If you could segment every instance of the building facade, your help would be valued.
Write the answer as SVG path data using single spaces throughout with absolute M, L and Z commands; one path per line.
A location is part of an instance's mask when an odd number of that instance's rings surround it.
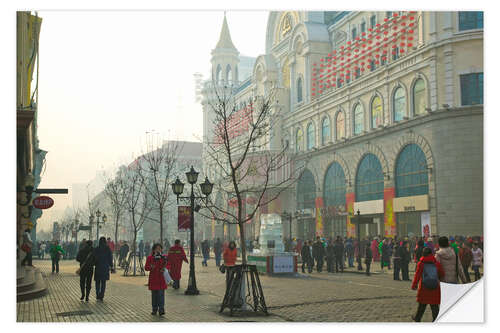
M 316 236 L 356 235 L 351 219 L 354 214 L 373 217 L 375 224 L 361 226 L 361 235 L 483 235 L 483 12 L 451 12 L 397 11 L 392 12 L 270 12 L 266 36 L 266 54 L 257 57 L 252 78 L 239 83 L 236 93 L 243 101 L 250 95 L 264 94 L 271 84 L 279 88 L 279 103 L 284 115 L 277 130 L 280 135 L 271 145 L 288 145 L 300 161 L 307 161 L 307 168 L 297 183 L 266 210 L 275 213 L 292 212 L 292 236 L 303 239 Z M 220 57 L 219 43 L 211 55 L 216 83 L 219 79 L 217 68 L 231 67 L 235 72 L 238 54 L 235 47 L 230 56 Z M 209 140 L 211 131 L 210 108 L 204 107 L 204 140 Z M 230 33 L 224 20 L 222 39 Z M 291 236 L 287 225 L 283 235 Z M 207 91 L 204 106 L 211 97 Z

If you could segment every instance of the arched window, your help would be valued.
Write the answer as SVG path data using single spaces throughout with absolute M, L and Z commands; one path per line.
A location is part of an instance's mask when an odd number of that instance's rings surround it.
M 222 73 L 221 67 L 222 66 L 218 65 L 216 70 L 215 79 L 216 83 L 219 84 L 222 78 L 221 77 L 221 71 Z
M 423 114 L 425 111 L 426 105 L 425 100 L 426 102 L 426 97 L 425 84 L 423 79 L 417 79 L 417 80 L 414 85 L 413 90 L 413 111 L 415 115 L 419 114 Z
M 336 119 L 336 139 L 339 140 L 345 137 L 345 119 L 344 114 L 341 110 L 340 112 L 338 112 Z
M 296 196 L 297 204 L 297 208 L 300 209 L 315 208 L 316 188 L 314 178 L 311 172 L 306 169 L 301 176 L 298 182 L 297 187 L 297 198 Z
M 377 96 L 373 98 L 371 105 L 371 126 L 372 128 L 376 128 L 381 125 L 383 124 L 383 119 L 382 104 L 381 100 L 379 96 Z
M 299 77 L 297 81 L 297 101 L 298 103 L 302 102 L 303 87 L 302 83 L 302 79 Z
M 428 180 L 427 163 L 425 155 L 421 149 L 417 144 L 408 144 L 401 152 L 398 157 L 396 164 L 396 176 L 395 180 L 396 190 L 396 196 L 399 197 L 411 196 L 428 194 Z
M 362 201 L 377 200 L 383 199 L 384 195 L 384 176 L 380 162 L 376 156 L 370 153 L 364 156 L 358 167 L 355 184 L 356 200 L 358 202 Z
M 307 150 L 311 150 L 315 145 L 315 133 L 314 126 L 312 123 L 309 123 L 308 127 L 307 125 Z
M 362 108 L 360 104 L 359 103 L 355 106 L 354 111 L 354 135 L 360 134 L 364 129 L 364 116 Z
M 393 99 L 394 117 L 394 121 L 401 121 L 406 114 L 405 110 L 406 108 L 406 99 L 404 90 L 402 87 L 398 87 L 394 93 Z
M 226 76 L 225 81 L 226 79 L 226 84 L 232 83 L 232 73 L 230 65 L 227 65 L 226 70 Z
M 298 128 L 296 132 L 296 152 L 300 152 L 303 148 L 303 132 L 301 128 Z
M 346 197 L 346 181 L 344 172 L 342 168 L 338 162 L 333 162 L 329 167 L 326 173 L 325 177 L 324 186 L 324 202 L 325 206 L 332 206 L 345 205 Z
M 323 145 L 327 144 L 330 140 L 330 121 L 328 117 L 325 117 L 322 122 L 322 145 Z

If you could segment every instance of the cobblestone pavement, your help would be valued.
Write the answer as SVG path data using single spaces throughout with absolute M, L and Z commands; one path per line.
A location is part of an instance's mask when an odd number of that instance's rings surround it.
M 201 267 L 201 260 L 197 259 L 196 270 L 197 285 L 201 294 L 197 296 L 185 296 L 183 291 L 186 287 L 189 265 L 183 265 L 181 288 L 177 290 L 169 288 L 166 293 L 166 313 L 163 318 L 151 315 L 151 297 L 146 285 L 148 276 L 124 277 L 121 270 L 111 275 L 111 279 L 107 284 L 104 302 L 96 302 L 94 284 L 89 304 L 80 301 L 79 279 L 75 272 L 77 266 L 75 261 L 60 261 L 60 274 L 51 274 L 49 260 L 35 260 L 34 265 L 40 268 L 46 277 L 48 285 L 48 292 L 46 296 L 33 300 L 17 303 L 17 322 L 153 322 L 157 321 L 196 322 L 250 321 L 333 322 L 400 322 L 411 321 L 411 316 L 417 308 L 416 293 L 410 289 L 410 281 L 393 281 L 391 271 L 373 275 L 369 277 L 362 274 L 316 272 L 294 276 L 273 277 L 261 275 L 261 281 L 270 315 L 249 313 L 244 316 L 238 315 L 230 317 L 227 309 L 222 315 L 218 312 L 225 288 L 225 276 L 218 271 L 213 260 L 209 261 L 209 267 Z M 424 315 L 423 321 L 431 321 L 430 308 Z

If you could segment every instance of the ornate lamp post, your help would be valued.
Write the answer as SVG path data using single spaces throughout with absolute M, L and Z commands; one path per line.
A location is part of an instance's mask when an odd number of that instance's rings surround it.
M 289 219 L 289 236 L 288 251 L 291 252 L 292 252 L 292 222 L 293 214 L 285 211 L 284 210 L 283 215 L 284 217 L 288 217 Z
M 103 225 L 107 220 L 107 218 L 106 214 L 103 214 L 99 211 L 101 210 L 98 209 L 95 214 L 96 214 L 96 239 L 98 243 L 99 241 L 99 230 L 101 222 Z M 100 222 L 99 218 L 101 217 L 101 213 L 102 215 L 102 218 Z
M 173 192 L 177 196 L 177 200 L 182 199 L 190 200 L 190 215 L 191 220 L 190 227 L 190 269 L 189 274 L 188 287 L 185 292 L 186 295 L 198 295 L 199 291 L 196 285 L 195 270 L 194 257 L 195 253 L 194 244 L 194 221 L 195 199 L 206 199 L 211 193 L 213 188 L 213 184 L 209 182 L 207 176 L 204 182 L 200 184 L 201 191 L 204 197 L 198 197 L 194 195 L 194 185 L 197 181 L 199 172 L 198 174 L 192 165 L 190 171 L 185 174 L 189 184 L 191 184 L 191 195 L 185 197 L 179 196 L 182 194 L 184 187 L 184 183 L 182 183 L 178 177 L 175 182 L 171 184 Z M 196 207 L 199 211 L 199 206 Z

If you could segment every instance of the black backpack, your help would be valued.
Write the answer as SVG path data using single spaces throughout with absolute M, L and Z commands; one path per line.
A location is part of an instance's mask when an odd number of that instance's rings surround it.
M 422 276 L 422 283 L 425 288 L 430 289 L 436 289 L 439 285 L 439 281 L 437 269 L 436 265 L 433 263 L 424 263 L 424 266 Z

